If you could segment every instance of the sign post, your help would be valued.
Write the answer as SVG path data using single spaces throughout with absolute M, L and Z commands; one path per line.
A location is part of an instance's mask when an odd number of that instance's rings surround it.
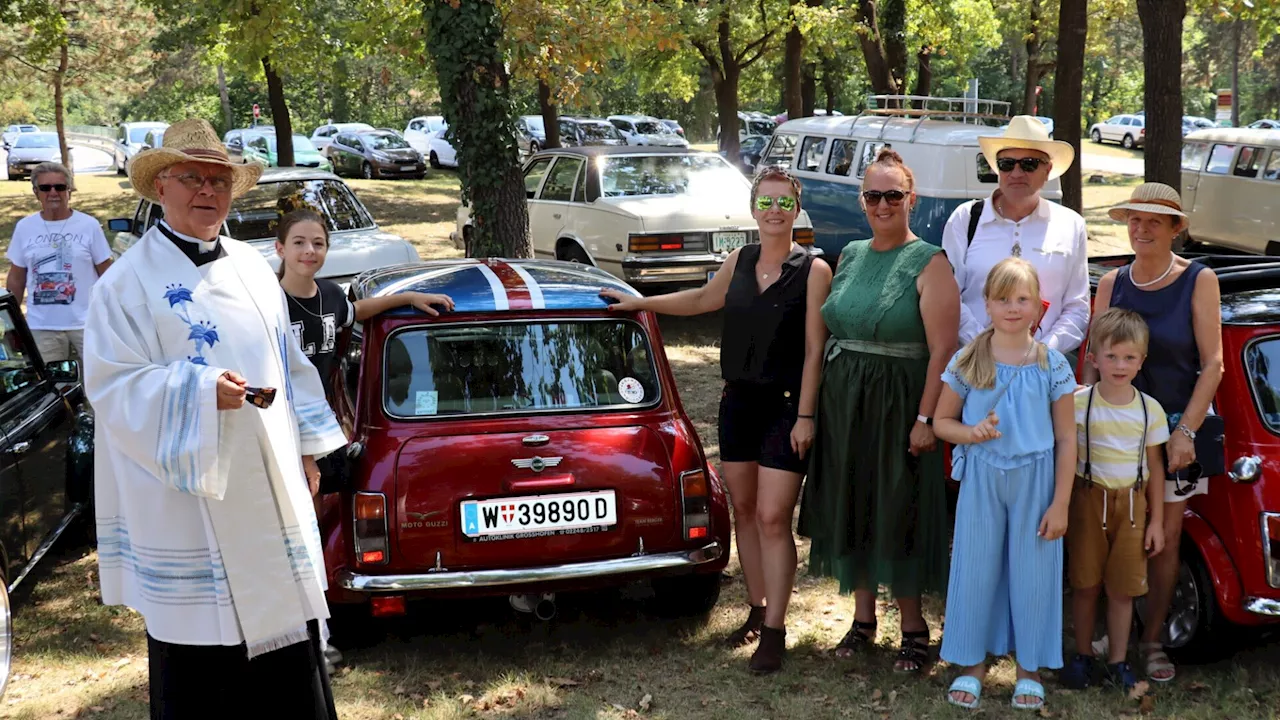
M 253 125 L 256 126 L 260 117 L 260 108 L 258 104 L 254 103 L 252 107 L 253 121 Z

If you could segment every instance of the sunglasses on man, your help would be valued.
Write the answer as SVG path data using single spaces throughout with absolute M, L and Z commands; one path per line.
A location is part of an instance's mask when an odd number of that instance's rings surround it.
M 1026 173 L 1031 173 L 1036 171 L 1041 164 L 1049 164 L 1049 160 L 1033 157 L 1025 157 L 1021 158 L 997 158 L 997 168 L 1002 172 L 1011 172 L 1015 166 L 1019 167 Z
M 67 191 L 69 187 L 66 183 L 58 183 L 56 184 L 40 184 L 36 186 L 40 192 L 48 193 L 54 191 L 61 193 Z
M 785 212 L 789 212 L 794 211 L 797 205 L 797 201 L 795 197 L 788 195 L 779 196 L 757 195 L 755 202 L 755 206 L 757 210 L 762 212 L 767 211 L 776 203 L 781 210 Z
M 869 190 L 862 193 L 862 197 L 866 205 L 873 207 L 878 205 L 882 199 L 891 206 L 895 207 L 900 206 L 909 193 L 894 189 L 896 190 L 882 191 Z

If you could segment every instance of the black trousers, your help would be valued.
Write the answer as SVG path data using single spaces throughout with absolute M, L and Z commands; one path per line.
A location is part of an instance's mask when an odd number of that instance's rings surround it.
M 245 646 L 196 646 L 165 643 L 148 635 L 151 720 L 267 720 L 338 720 L 332 694 L 323 661 L 318 621 L 312 621 L 308 623 L 309 640 L 248 659 Z

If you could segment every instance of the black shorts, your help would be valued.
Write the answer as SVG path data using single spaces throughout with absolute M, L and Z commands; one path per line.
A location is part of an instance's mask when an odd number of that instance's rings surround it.
M 778 386 L 736 382 L 727 382 L 724 387 L 719 409 L 719 433 L 720 457 L 722 462 L 755 462 L 763 467 L 801 474 L 806 473 L 808 462 L 799 458 L 791 447 L 790 436 L 797 417 L 799 392 Z

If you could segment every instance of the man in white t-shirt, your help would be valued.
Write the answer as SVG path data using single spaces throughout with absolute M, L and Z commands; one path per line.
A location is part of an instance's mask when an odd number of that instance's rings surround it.
M 78 360 L 83 361 L 83 331 L 93 285 L 112 263 L 111 252 L 100 224 L 94 217 L 70 209 L 70 198 L 74 188 L 71 173 L 60 163 L 46 162 L 37 166 L 32 173 L 33 190 L 41 205 L 41 211 L 21 219 L 15 227 L 6 255 L 11 264 L 6 281 L 7 290 L 21 301 L 26 294 L 26 318 L 41 357 L 45 362 L 69 360 L 73 349 Z

